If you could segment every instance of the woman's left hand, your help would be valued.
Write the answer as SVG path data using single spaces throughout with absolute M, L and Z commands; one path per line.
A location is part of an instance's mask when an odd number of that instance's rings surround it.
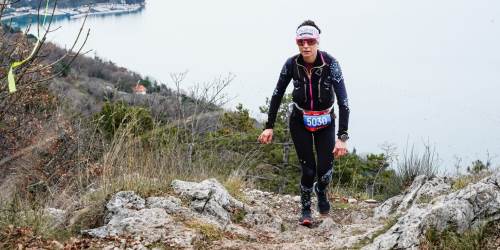
M 347 147 L 347 143 L 342 141 L 338 139 L 337 138 L 334 149 L 332 153 L 333 153 L 335 159 L 337 159 L 347 154 L 348 152 Z

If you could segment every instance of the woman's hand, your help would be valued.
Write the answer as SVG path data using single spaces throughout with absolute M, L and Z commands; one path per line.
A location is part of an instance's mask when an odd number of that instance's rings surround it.
M 337 138 L 334 149 L 332 153 L 333 153 L 335 159 L 337 159 L 347 154 L 348 152 L 347 147 L 347 143 L 338 139 Z
M 268 144 L 272 141 L 273 133 L 273 129 L 265 129 L 258 138 L 259 143 Z

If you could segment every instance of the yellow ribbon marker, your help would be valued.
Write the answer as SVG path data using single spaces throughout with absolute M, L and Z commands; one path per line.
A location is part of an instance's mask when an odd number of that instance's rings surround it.
M 37 42 L 33 50 L 29 56 L 25 59 L 24 60 L 12 63 L 8 73 L 8 88 L 10 93 L 14 93 L 16 90 L 15 74 L 14 72 L 15 68 L 22 66 L 23 64 L 32 59 L 37 51 L 41 45 L 41 41 L 37 36 Z M 48 11 L 49 3 L 50 0 L 47 0 L 46 5 L 42 27 L 45 26 L 46 19 Z

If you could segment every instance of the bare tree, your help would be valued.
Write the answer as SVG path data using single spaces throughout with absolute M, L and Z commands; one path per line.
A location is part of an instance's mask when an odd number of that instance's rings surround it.
M 220 107 L 227 103 L 228 98 L 224 91 L 234 79 L 234 74 L 229 73 L 227 76 L 214 79 L 213 81 L 201 84 L 195 84 L 187 93 L 183 90 L 182 85 L 187 75 L 187 71 L 180 73 L 175 73 L 171 74 L 171 79 L 175 88 L 176 102 L 176 119 L 171 124 L 171 126 L 176 126 L 182 134 L 181 138 L 184 138 L 187 148 L 187 162 L 190 167 L 192 164 L 192 157 L 195 148 L 200 141 L 200 130 L 203 129 L 209 130 L 211 119 L 218 116 Z
M 47 36 L 61 28 L 59 27 L 53 28 L 53 20 L 55 11 L 57 7 L 57 0 L 55 0 L 50 9 L 48 8 L 48 2 L 43 0 L 39 0 L 36 20 L 35 24 L 30 24 L 26 27 L 24 33 L 17 31 L 7 23 L 0 26 L 0 82 L 4 83 L 7 79 L 9 70 L 13 68 L 16 85 L 21 89 L 27 87 L 32 87 L 36 84 L 46 82 L 61 75 L 66 68 L 56 67 L 59 63 L 64 62 L 67 68 L 82 51 L 90 33 L 90 28 L 84 34 L 84 29 L 87 18 L 86 14 L 78 33 L 70 49 L 65 54 L 54 60 L 50 61 L 46 60 L 50 51 L 45 50 Z M 12 4 L 18 2 L 17 0 L 0 0 L 0 21 L 4 14 L 5 9 Z M 5 101 L 8 94 L 6 90 L 8 84 L 0 84 L 0 100 Z M 32 29 L 35 25 L 37 36 L 35 42 L 32 35 L 27 35 Z M 11 66 L 16 62 L 24 61 L 24 63 L 15 67 Z M 40 13 L 44 9 L 44 14 Z M 47 3 L 45 7 L 42 6 Z
M 21 106 L 27 103 L 38 105 L 43 102 L 31 102 L 25 100 L 34 100 L 39 97 L 38 87 L 45 84 L 52 79 L 61 75 L 64 69 L 55 66 L 62 62 L 69 66 L 82 51 L 91 30 L 84 31 L 86 15 L 71 48 L 57 58 L 51 57 L 51 49 L 55 46 L 46 42 L 47 37 L 59 27 L 53 28 L 53 19 L 57 4 L 57 0 L 53 1 L 51 7 L 43 0 L 38 0 L 37 22 L 28 25 L 23 32 L 11 26 L 12 21 L 0 21 L 0 118 L 0 122 L 10 121 L 8 126 L 4 127 L 0 142 L 8 146 L 7 138 L 27 138 L 34 135 L 19 132 L 29 127 L 26 121 L 30 120 L 29 115 L 23 116 L 25 109 Z M 17 153 L 9 156 L 10 152 L 1 152 L 0 156 L 9 155 L 0 164 L 1 169 L 10 162 L 31 152 L 36 148 L 43 148 L 45 144 L 41 143 L 22 148 L 11 147 L 16 149 Z M 15 74 L 15 81 L 19 93 L 9 93 L 7 83 L 9 72 L 11 68 Z M 18 2 L 17 0 L 0 0 L 0 20 L 4 17 L 6 8 L 12 4 Z M 61 139 L 65 134 L 55 134 L 54 139 Z M 17 67 L 11 67 L 16 61 L 25 63 L 17 63 Z M 37 36 L 27 34 L 34 30 Z M 40 96 L 46 95 L 44 91 Z M 41 22 L 42 18 L 46 21 Z

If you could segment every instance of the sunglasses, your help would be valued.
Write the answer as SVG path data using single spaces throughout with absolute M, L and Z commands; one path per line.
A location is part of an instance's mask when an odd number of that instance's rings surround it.
M 315 45 L 317 42 L 317 40 L 313 38 L 308 38 L 306 39 L 296 39 L 297 46 L 298 45 L 303 47 L 306 42 L 309 45 Z

